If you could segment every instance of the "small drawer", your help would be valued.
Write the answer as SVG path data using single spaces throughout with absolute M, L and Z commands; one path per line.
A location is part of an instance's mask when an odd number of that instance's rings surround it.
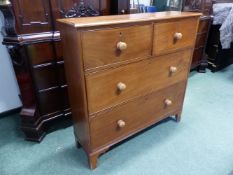
M 56 112 L 61 112 L 69 108 L 69 102 L 68 98 L 67 87 L 63 87 L 65 88 L 57 88 L 42 92 L 38 93 L 38 104 L 40 115 L 49 115 Z
M 51 63 L 51 65 L 41 67 L 37 67 L 33 68 L 33 73 L 35 85 L 37 90 L 40 90 L 50 88 L 56 86 L 58 86 L 58 83 L 56 75 L 56 67 L 55 65 Z
M 64 68 L 64 62 L 62 61 L 56 64 L 54 63 L 49 63 L 45 65 L 40 65 L 34 66 L 33 70 L 33 74 L 35 85 L 37 90 L 41 90 L 51 88 L 57 86 L 66 85 L 65 73 Z
M 195 48 L 197 48 L 204 47 L 206 44 L 207 37 L 207 33 L 202 33 L 204 34 L 198 34 L 197 36 Z
M 36 43 L 38 44 L 33 44 L 29 45 L 26 47 L 28 55 L 30 60 L 33 65 L 41 64 L 49 62 L 55 59 L 54 49 L 53 48 L 53 44 L 51 43 Z
M 177 51 L 177 50 L 187 48 L 194 47 L 195 42 L 196 38 L 196 35 L 198 20 L 195 18 L 191 19 L 186 19 L 175 22 L 168 22 L 164 23 L 154 24 L 154 34 L 153 55 L 157 55 L 156 56 Z
M 84 66 L 85 69 L 90 69 L 105 66 L 111 64 L 127 61 L 134 59 L 138 59 L 147 57 L 151 55 L 152 33 L 152 25 L 146 25 L 142 26 L 136 26 L 121 28 L 104 29 L 91 31 L 86 31 L 82 32 L 82 43 Z
M 91 74 L 86 75 L 86 83 L 87 91 L 88 107 L 89 113 L 93 113 L 116 105 L 129 100 L 136 97 L 140 95 L 146 94 L 152 91 L 160 89 L 168 86 L 182 80 L 186 79 L 190 68 L 189 68 L 191 60 L 192 50 L 188 49 L 188 50 L 181 51 L 179 52 L 145 60 L 135 63 L 109 70 Z
M 111 109 L 102 112 L 95 116 L 91 118 L 90 128 L 92 141 L 91 144 L 93 149 L 100 147 L 120 139 L 125 137 L 150 125 L 161 120 L 169 115 L 174 115 L 176 111 L 180 111 L 182 107 L 185 90 L 186 81 L 178 83 L 159 91 L 154 92 L 142 97 L 136 99 L 127 103 Z

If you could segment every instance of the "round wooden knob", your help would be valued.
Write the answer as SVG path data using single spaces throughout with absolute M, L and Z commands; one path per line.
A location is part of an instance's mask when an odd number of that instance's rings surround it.
M 117 45 L 117 49 L 121 51 L 128 49 L 127 48 L 127 44 L 124 42 L 118 42 Z
M 117 121 L 118 126 L 121 128 L 125 127 L 126 125 L 125 121 L 121 120 Z
M 167 106 L 171 106 L 172 105 L 172 101 L 168 99 L 165 100 L 165 105 Z
M 181 33 L 176 33 L 175 32 L 174 37 L 176 40 L 181 40 L 183 38 L 183 34 Z
M 171 66 L 170 69 L 170 73 L 172 73 L 172 74 L 177 72 L 177 67 L 173 66 Z
M 120 81 L 117 85 L 117 89 L 120 91 L 122 91 L 126 89 L 126 84 L 125 84 L 121 82 Z

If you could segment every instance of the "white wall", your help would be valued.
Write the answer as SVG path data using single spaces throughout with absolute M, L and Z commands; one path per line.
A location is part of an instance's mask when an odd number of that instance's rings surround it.
M 3 38 L 1 32 L 0 35 L 0 113 L 4 112 L 17 108 L 21 106 L 21 102 L 18 95 L 19 95 L 19 90 L 14 72 L 10 58 L 6 48 L 2 43 Z M 0 13 L 0 30 L 2 29 L 3 23 L 3 16 L 1 12 Z
M 141 4 L 145 4 L 143 5 L 149 6 L 150 4 L 150 0 L 139 0 L 140 5 Z M 136 0 L 135 0 L 134 1 L 136 5 L 138 1 Z M 133 1 L 133 0 L 131 0 L 131 5 Z

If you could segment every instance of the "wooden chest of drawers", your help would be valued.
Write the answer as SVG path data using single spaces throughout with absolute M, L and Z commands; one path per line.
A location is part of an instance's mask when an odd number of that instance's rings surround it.
M 106 151 L 113 145 L 163 119 L 170 116 L 175 115 L 177 120 L 180 120 L 188 74 L 190 69 L 191 59 L 195 43 L 200 14 L 196 13 L 164 12 L 151 14 L 140 14 L 117 16 L 99 17 L 80 19 L 63 19 L 59 21 L 64 50 L 65 69 L 68 85 L 68 89 L 74 122 L 75 136 L 77 143 L 83 147 L 88 156 L 90 167 L 95 169 L 98 156 Z

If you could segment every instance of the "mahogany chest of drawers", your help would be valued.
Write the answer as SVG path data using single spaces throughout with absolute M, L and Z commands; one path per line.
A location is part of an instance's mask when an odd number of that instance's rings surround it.
M 177 120 L 180 121 L 186 85 L 196 38 L 200 15 L 199 13 L 179 12 L 161 12 L 152 14 L 139 14 L 116 16 L 110 16 L 96 17 L 81 19 L 63 19 L 59 20 L 63 46 L 66 76 L 68 84 L 68 89 L 74 123 L 74 131 L 77 144 L 83 147 L 89 158 L 89 162 L 91 169 L 96 168 L 97 160 L 98 156 L 106 151 L 113 145 L 169 116 L 175 115 Z

